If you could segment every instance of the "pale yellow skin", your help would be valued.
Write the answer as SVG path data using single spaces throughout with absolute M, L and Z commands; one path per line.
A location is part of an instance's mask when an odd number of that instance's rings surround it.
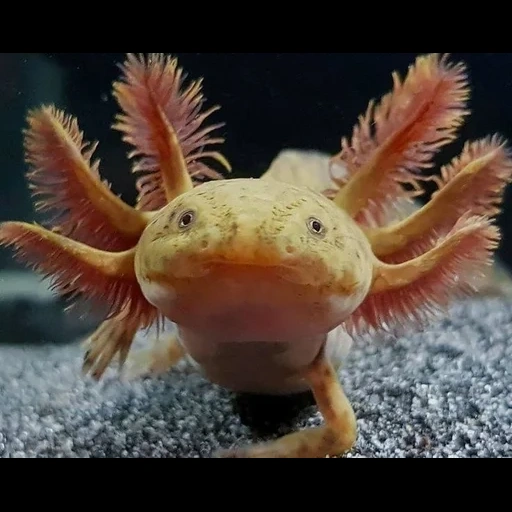
M 356 223 L 330 200 L 308 189 L 274 181 L 233 179 L 206 183 L 180 196 L 159 212 L 145 230 L 138 244 L 135 262 L 137 278 L 146 298 L 177 326 L 178 338 L 184 350 L 212 382 L 239 392 L 288 393 L 308 389 L 301 373 L 312 363 L 328 340 L 328 355 L 337 368 L 351 340 L 339 326 L 363 301 L 372 283 L 374 257 L 368 241 Z M 187 213 L 193 214 L 193 221 L 186 226 L 180 226 L 180 219 Z M 312 229 L 312 222 L 321 222 L 320 233 Z

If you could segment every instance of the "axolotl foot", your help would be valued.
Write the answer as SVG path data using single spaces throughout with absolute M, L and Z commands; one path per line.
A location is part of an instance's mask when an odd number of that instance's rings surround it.
M 340 432 L 335 434 L 330 428 L 322 427 L 318 427 L 314 429 L 309 429 L 291 434 L 271 442 L 252 445 L 243 447 L 217 451 L 214 455 L 215 458 L 323 458 L 340 456 L 350 451 L 355 443 L 356 439 L 355 433 Z
M 175 334 L 157 341 L 154 347 L 147 349 L 141 350 L 133 354 L 128 358 L 124 374 L 125 380 L 133 380 L 139 378 L 156 376 L 166 372 L 172 368 L 183 359 L 185 353 Z
M 314 394 L 317 405 L 325 421 L 323 426 L 305 429 L 301 431 L 289 434 L 270 442 L 251 445 L 243 447 L 217 451 L 213 456 L 217 458 L 324 458 L 344 455 L 352 449 L 357 439 L 357 429 L 355 413 L 341 386 L 334 368 L 322 352 L 313 364 L 305 373 L 305 377 L 308 381 Z

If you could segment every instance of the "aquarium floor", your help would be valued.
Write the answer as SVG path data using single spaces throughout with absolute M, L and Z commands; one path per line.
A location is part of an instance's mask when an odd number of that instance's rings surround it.
M 293 429 L 318 424 L 320 418 L 306 397 L 292 400 L 238 397 L 209 384 L 187 366 L 179 368 L 164 377 L 127 384 L 118 381 L 113 369 L 101 386 L 82 379 L 79 371 L 82 351 L 78 344 L 68 346 L 25 348 L 2 346 L 0 350 L 0 457 L 208 457 L 217 448 L 275 436 Z M 365 344 L 355 349 L 340 376 L 358 417 L 359 439 L 351 457 L 512 457 L 512 304 L 499 298 L 456 304 L 447 319 L 424 332 L 370 346 Z

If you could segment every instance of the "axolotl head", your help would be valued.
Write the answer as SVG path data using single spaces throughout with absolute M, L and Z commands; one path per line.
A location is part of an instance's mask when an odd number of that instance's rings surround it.
M 373 270 L 373 253 L 365 235 L 350 217 L 330 200 L 310 190 L 271 180 L 249 179 L 231 179 L 204 183 L 177 198 L 160 211 L 144 232 L 139 242 L 135 261 L 137 278 L 145 297 L 169 319 L 186 328 L 211 332 L 222 330 L 222 335 L 230 340 L 277 341 L 324 334 L 345 320 L 363 301 L 371 285 Z

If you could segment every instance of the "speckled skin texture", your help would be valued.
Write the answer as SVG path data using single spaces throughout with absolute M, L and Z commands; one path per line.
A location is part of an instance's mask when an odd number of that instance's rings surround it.
M 309 190 L 278 182 L 247 179 L 234 179 L 204 184 L 184 194 L 165 207 L 145 230 L 138 245 L 136 260 L 137 277 L 148 300 L 179 326 L 179 337 L 188 354 L 200 365 L 212 382 L 239 392 L 287 393 L 307 388 L 300 373 L 315 359 L 330 332 L 337 328 L 363 301 L 372 282 L 374 258 L 368 241 L 358 226 L 330 200 Z M 338 343 L 339 335 L 333 335 L 330 343 Z M 182 220 L 187 215 L 190 223 L 184 227 Z
M 275 266 L 291 269 L 289 280 L 301 284 L 314 286 L 326 294 L 351 292 L 355 291 L 364 296 L 369 289 L 374 262 L 370 245 L 360 228 L 346 213 L 325 197 L 307 189 L 276 181 L 253 179 L 231 179 L 206 183 L 182 195 L 163 208 L 145 230 L 140 240 L 136 260 L 137 276 L 143 282 L 157 272 L 166 273 L 170 282 L 185 278 L 202 277 L 208 270 L 204 267 L 213 262 L 242 265 Z M 189 211 L 194 212 L 194 222 L 185 228 L 179 229 L 179 215 Z M 309 219 L 318 219 L 323 225 L 322 233 L 314 234 L 308 227 Z
M 217 449 L 270 438 L 301 428 L 321 424 L 323 420 L 311 400 L 302 397 L 278 398 L 240 397 L 210 383 L 185 364 L 159 378 L 129 383 L 119 382 L 115 368 L 109 369 L 102 387 L 80 377 L 82 350 L 77 343 L 69 347 L 26 348 L 2 346 L 0 353 L 0 457 L 208 457 Z M 510 299 L 480 299 L 454 305 L 444 321 L 398 339 L 373 340 L 372 344 L 356 343 L 340 374 L 358 417 L 359 436 L 353 451 L 346 457 L 512 457 L 512 307 Z

